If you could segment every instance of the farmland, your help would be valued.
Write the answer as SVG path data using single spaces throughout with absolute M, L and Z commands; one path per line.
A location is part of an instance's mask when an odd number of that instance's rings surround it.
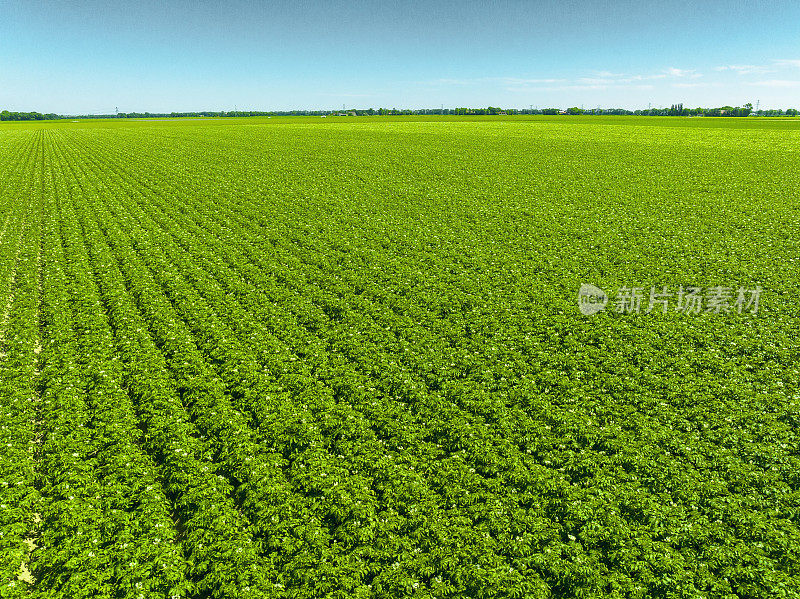
M 3 123 L 0 134 L 0 597 L 293 598 L 800 597 L 800 313 L 798 306 L 800 251 L 800 122 L 791 119 L 571 118 L 365 118 Z M 699 286 L 762 289 L 758 311 L 603 311 L 587 317 L 578 311 L 578 290 L 584 282 L 606 289 Z

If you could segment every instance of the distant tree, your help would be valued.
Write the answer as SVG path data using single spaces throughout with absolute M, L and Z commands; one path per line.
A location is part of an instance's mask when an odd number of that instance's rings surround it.
M 672 104 L 667 114 L 670 116 L 678 116 L 683 114 L 683 106 L 682 102 L 677 104 Z

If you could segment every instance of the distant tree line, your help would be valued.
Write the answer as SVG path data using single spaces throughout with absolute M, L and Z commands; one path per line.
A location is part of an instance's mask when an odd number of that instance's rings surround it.
M 669 108 L 650 108 L 646 110 L 609 109 L 597 108 L 585 110 L 581 108 L 574 107 L 564 110 L 546 109 L 541 111 L 533 110 L 519 111 L 525 114 L 565 114 L 578 115 L 582 114 L 609 115 L 654 116 L 670 116 L 743 117 L 752 115 L 759 116 L 788 116 L 793 117 L 798 115 L 798 110 L 791 108 L 784 110 L 780 109 L 762 110 L 755 111 L 749 102 L 741 107 L 726 106 L 714 108 L 706 108 L 702 107 L 690 108 L 686 107 L 681 103 L 671 105 Z
M 619 108 L 591 108 L 587 109 L 572 107 L 566 109 L 554 108 L 519 109 L 511 108 L 504 109 L 499 107 L 473 108 L 462 107 L 450 109 L 446 108 L 404 110 L 381 108 L 377 110 L 351 109 L 339 111 L 317 111 L 302 114 L 340 115 L 345 116 L 390 115 L 554 115 L 564 114 L 569 115 L 654 116 L 748 116 L 752 113 L 759 116 L 798 116 L 798 110 L 791 108 L 784 110 L 779 109 L 754 111 L 752 105 L 748 103 L 741 107 L 726 106 L 715 108 L 686 108 L 681 102 L 666 108 L 652 108 L 644 110 L 631 110 Z M 281 116 L 295 113 L 273 113 L 267 114 Z M 235 116 L 231 112 L 220 116 Z
M 686 108 L 681 102 L 666 108 L 650 108 L 646 110 L 630 110 L 619 108 L 585 108 L 571 107 L 566 109 L 554 108 L 519 109 L 494 107 L 476 108 L 461 107 L 457 108 L 401 109 L 396 108 L 325 110 L 257 111 L 213 111 L 161 113 L 137 112 L 85 115 L 60 115 L 52 113 L 43 114 L 36 112 L 11 112 L 7 110 L 0 112 L 0 121 L 21 121 L 90 118 L 94 119 L 125 118 L 147 119 L 152 118 L 215 118 L 281 116 L 385 116 L 412 115 L 558 115 L 669 116 L 740 117 L 753 115 L 770 117 L 781 116 L 798 117 L 798 109 L 790 109 L 753 110 L 752 104 L 748 103 L 741 107 L 726 106 L 715 108 Z
M 36 112 L 10 112 L 7 110 L 3 110 L 0 114 L 0 121 L 20 121 L 43 120 L 52 120 L 62 118 L 61 116 L 52 113 L 44 114 Z

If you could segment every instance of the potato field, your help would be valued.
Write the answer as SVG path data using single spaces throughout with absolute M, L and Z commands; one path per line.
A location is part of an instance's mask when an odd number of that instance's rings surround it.
M 0 597 L 45 599 L 357 598 L 800 598 L 800 125 L 796 118 L 520 117 L 392 117 L 65 121 L 0 125 Z M 584 315 L 578 292 L 587 283 L 606 293 L 604 308 Z

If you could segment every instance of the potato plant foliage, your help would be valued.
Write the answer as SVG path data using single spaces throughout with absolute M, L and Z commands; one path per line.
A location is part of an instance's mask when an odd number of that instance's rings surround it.
M 0 598 L 568 598 L 572 597 L 739 598 L 800 597 L 800 393 L 798 283 L 800 260 L 800 125 L 791 119 L 527 118 L 365 118 L 7 123 L 0 132 Z M 576 297 L 582 282 L 605 288 L 697 285 L 763 288 L 758 313 L 655 311 L 579 313 Z

